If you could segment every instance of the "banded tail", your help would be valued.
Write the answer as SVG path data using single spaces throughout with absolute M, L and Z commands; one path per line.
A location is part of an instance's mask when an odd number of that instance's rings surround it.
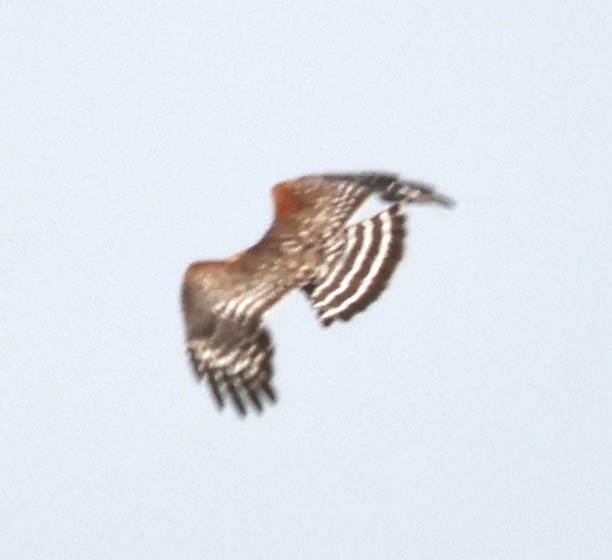
M 386 286 L 403 253 L 403 243 L 406 232 L 404 226 L 405 216 L 401 213 L 399 204 L 395 204 L 386 210 L 371 218 L 357 224 L 347 227 L 342 238 L 329 249 L 326 256 L 328 264 L 326 275 L 304 287 L 316 313 L 323 325 L 327 326 L 337 319 L 348 320 L 355 314 L 363 310 L 379 296 Z

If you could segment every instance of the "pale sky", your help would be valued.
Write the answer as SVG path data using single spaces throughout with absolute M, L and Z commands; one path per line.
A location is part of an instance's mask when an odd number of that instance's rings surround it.
M 612 549 L 612 8 L 609 2 L 393 2 L 235 3 L 11 2 L 2 8 L 0 177 L 2 181 L 2 334 L 0 460 L 0 551 L 5 558 L 492 559 L 609 559 Z M 432 183 L 459 202 L 452 212 L 432 207 L 411 207 L 409 249 L 388 290 L 365 314 L 323 330 L 301 293 L 282 303 L 266 320 L 276 342 L 275 381 L 280 401 L 262 415 L 240 420 L 231 408 L 218 412 L 205 388 L 195 383 L 184 353 L 178 290 L 184 269 L 192 260 L 226 257 L 257 241 L 272 220 L 271 186 L 278 181 L 318 171 L 356 171 L 385 169 Z

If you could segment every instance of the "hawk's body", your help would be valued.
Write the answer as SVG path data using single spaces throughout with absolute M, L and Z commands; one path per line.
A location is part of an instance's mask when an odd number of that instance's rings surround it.
M 245 400 L 261 410 L 260 395 L 262 391 L 274 400 L 270 380 L 272 373 L 271 359 L 273 350 L 269 334 L 261 323 L 262 315 L 283 296 L 295 288 L 302 288 L 308 295 L 315 311 L 325 326 L 339 318 L 346 320 L 369 305 L 382 291 L 401 257 L 405 232 L 401 204 L 416 201 L 433 201 L 448 205 L 453 203 L 423 184 L 407 182 L 389 174 L 354 174 L 309 176 L 276 185 L 273 190 L 276 210 L 274 223 L 257 244 L 225 261 L 198 262 L 191 265 L 185 274 L 182 293 L 188 352 L 198 378 L 206 377 L 220 406 L 228 395 L 241 413 L 245 412 Z M 368 196 L 377 193 L 392 204 L 388 209 L 358 224 L 347 226 L 347 221 Z

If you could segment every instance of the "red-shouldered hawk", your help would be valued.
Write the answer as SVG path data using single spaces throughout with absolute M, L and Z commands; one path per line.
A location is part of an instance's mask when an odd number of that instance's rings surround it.
M 402 180 L 397 175 L 377 173 L 311 175 L 278 184 L 272 190 L 275 203 L 275 220 L 258 244 L 226 260 L 191 263 L 185 274 L 182 289 L 182 304 L 186 328 L 186 345 L 197 379 L 206 378 L 219 407 L 229 397 L 241 414 L 245 414 L 249 402 L 257 411 L 262 409 L 262 393 L 274 402 L 275 394 L 271 384 L 273 347 L 269 333 L 262 324 L 262 316 L 280 299 L 295 288 L 301 288 L 307 295 L 321 323 L 326 326 L 338 319 L 347 320 L 373 302 L 383 291 L 402 255 L 405 227 L 401 204 L 416 202 L 433 202 L 452 207 L 453 201 L 424 184 Z M 368 196 L 375 193 L 391 205 L 385 210 L 357 224 L 347 226 L 347 221 Z

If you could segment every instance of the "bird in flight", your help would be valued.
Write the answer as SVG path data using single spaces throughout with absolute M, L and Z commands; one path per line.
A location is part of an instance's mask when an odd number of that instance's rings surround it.
M 402 255 L 406 228 L 402 205 L 417 202 L 433 202 L 449 207 L 454 204 L 451 199 L 436 192 L 426 184 L 404 180 L 395 174 L 377 173 L 310 175 L 277 184 L 272 190 L 275 206 L 275 220 L 260 241 L 251 247 L 225 260 L 196 262 L 187 267 L 182 286 L 182 306 L 185 322 L 186 348 L 198 380 L 206 380 L 219 408 L 229 399 L 241 415 L 245 415 L 249 406 L 261 412 L 264 398 L 274 402 L 275 393 L 271 383 L 273 346 L 270 335 L 262 323 L 262 316 L 287 293 L 299 288 L 306 294 L 318 319 L 325 327 L 339 319 L 346 321 L 370 305 L 384 290 Z M 348 220 L 368 197 L 374 194 L 389 204 L 385 210 L 361 222 L 349 225 Z

